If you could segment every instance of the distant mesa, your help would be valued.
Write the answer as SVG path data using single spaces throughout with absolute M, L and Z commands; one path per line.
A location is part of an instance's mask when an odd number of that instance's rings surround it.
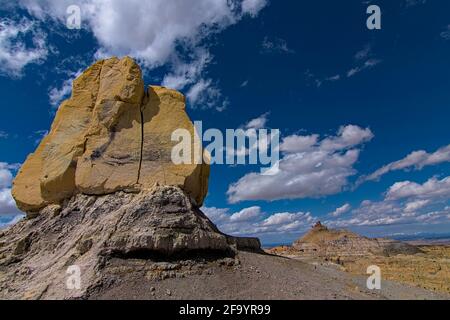
M 346 257 L 357 256 L 380 255 L 384 255 L 388 256 L 402 253 L 407 254 L 412 254 L 419 253 L 420 249 L 409 244 L 389 239 L 379 238 L 371 239 L 346 230 L 337 230 L 329 229 L 319 221 L 313 226 L 311 230 L 302 237 L 293 243 L 292 248 L 302 254 L 326 258 Z

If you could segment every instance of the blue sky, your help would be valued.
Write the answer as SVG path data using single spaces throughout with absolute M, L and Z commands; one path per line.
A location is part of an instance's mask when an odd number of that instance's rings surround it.
M 71 79 L 99 57 L 130 55 L 138 60 L 144 71 L 146 84 L 162 84 L 182 91 L 187 97 L 189 114 L 192 120 L 202 120 L 204 128 L 241 128 L 255 118 L 259 126 L 282 130 L 281 174 L 267 179 L 251 173 L 259 172 L 259 166 L 213 166 L 204 211 L 226 232 L 238 235 L 257 235 L 266 243 L 292 241 L 318 220 L 326 221 L 330 226 L 348 228 L 372 236 L 402 234 L 450 232 L 450 128 L 450 3 L 445 0 L 351 1 L 268 1 L 264 0 L 126 1 L 75 0 L 71 1 L 22 0 L 14 4 L 5 3 L 0 10 L 0 91 L 2 98 L 2 114 L 0 127 L 0 224 L 7 224 L 18 213 L 10 196 L 11 181 L 17 169 L 49 128 L 60 101 L 70 93 Z M 366 8 L 376 3 L 382 10 L 382 30 L 368 30 Z M 81 7 L 81 30 L 70 30 L 66 27 L 67 7 L 75 3 Z

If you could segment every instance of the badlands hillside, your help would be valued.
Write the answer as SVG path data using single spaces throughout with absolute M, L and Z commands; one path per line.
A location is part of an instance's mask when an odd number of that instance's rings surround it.
M 330 229 L 318 222 L 312 229 L 301 238 L 294 242 L 292 246 L 272 248 L 267 252 L 310 263 L 332 266 L 339 270 L 356 275 L 366 275 L 368 266 L 377 265 L 381 270 L 383 279 L 394 281 L 445 294 L 450 294 L 450 245 L 414 245 L 403 242 L 382 238 L 370 239 L 346 230 L 336 230 Z

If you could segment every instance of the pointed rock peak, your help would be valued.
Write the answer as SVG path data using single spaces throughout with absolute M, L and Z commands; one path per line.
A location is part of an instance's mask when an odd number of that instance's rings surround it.
M 328 230 L 326 226 L 325 226 L 319 221 L 311 228 L 314 230 Z

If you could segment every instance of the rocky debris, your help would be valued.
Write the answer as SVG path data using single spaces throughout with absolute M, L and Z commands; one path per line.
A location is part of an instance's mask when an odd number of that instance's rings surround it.
M 55 215 L 54 210 L 42 209 L 35 218 L 28 218 L 3 231 L 0 237 L 0 241 L 3 245 L 0 249 L 0 299 L 55 299 L 86 298 L 92 292 L 111 284 L 111 281 L 120 281 L 120 276 L 126 268 L 130 273 L 136 270 L 125 261 L 141 262 L 151 266 L 147 271 L 147 278 L 160 279 L 183 277 L 191 272 L 207 259 L 220 262 L 221 266 L 230 267 L 235 265 L 235 256 L 238 250 L 260 251 L 259 239 L 230 237 L 220 232 L 201 211 L 192 204 L 189 196 L 180 187 L 168 186 L 155 186 L 153 189 L 136 193 L 126 193 L 122 191 L 102 196 L 78 194 L 65 201 L 58 210 L 59 214 Z M 71 265 L 80 267 L 81 285 L 79 290 L 68 290 L 67 283 Z M 105 268 L 120 270 L 117 277 L 106 276 Z
M 32 216 L 48 205 L 59 205 L 76 194 L 103 195 L 121 191 L 138 191 L 151 189 L 155 184 L 179 186 L 190 196 L 193 203 L 200 207 L 206 195 L 209 173 L 209 164 L 189 164 L 175 165 L 171 160 L 171 149 L 177 142 L 171 140 L 172 133 L 177 129 L 186 129 L 194 136 L 194 127 L 185 110 L 185 99 L 179 92 L 154 85 L 145 90 L 140 67 L 130 58 L 126 57 L 122 59 L 114 58 L 99 61 L 90 67 L 73 82 L 72 97 L 62 103 L 57 112 L 49 133 L 42 141 L 34 153 L 29 156 L 20 170 L 14 182 L 12 193 L 20 209 Z M 192 139 L 192 150 L 202 153 L 201 147 Z

